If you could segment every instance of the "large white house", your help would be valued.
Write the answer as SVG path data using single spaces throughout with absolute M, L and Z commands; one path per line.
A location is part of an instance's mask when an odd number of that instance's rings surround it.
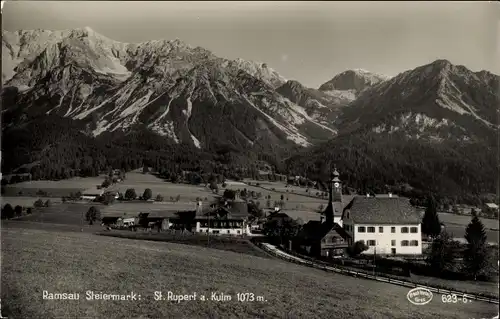
M 363 254 L 406 255 L 417 255 L 422 254 L 422 249 L 421 220 L 419 212 L 410 204 L 409 199 L 400 197 L 393 196 L 389 194 L 384 196 L 356 196 L 352 200 L 345 208 L 342 215 L 343 227 L 351 237 L 350 244 L 358 241 L 362 241 L 370 248 Z

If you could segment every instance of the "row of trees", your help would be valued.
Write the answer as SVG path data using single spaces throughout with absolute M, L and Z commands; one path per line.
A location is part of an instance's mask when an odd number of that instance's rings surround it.
M 19 217 L 23 215 L 23 207 L 17 204 L 14 208 L 8 203 L 2 207 L 1 212 L 1 219 L 10 219 L 15 217 Z M 32 208 L 27 208 L 26 210 L 26 214 L 32 214 Z
M 461 250 L 460 244 L 452 239 L 450 234 L 442 230 L 438 215 L 436 209 L 436 203 L 433 197 L 429 198 L 427 207 L 422 224 L 422 232 L 433 239 L 432 244 L 428 253 L 427 262 L 437 273 L 441 273 L 446 270 L 458 268 L 461 271 L 471 275 L 476 280 L 478 276 L 484 275 L 488 275 L 491 270 L 489 268 L 492 256 L 487 248 L 487 238 L 485 229 L 476 212 L 474 212 L 471 220 L 466 229 L 465 238 L 467 242 L 465 249 Z M 457 267 L 457 258 L 462 257 L 462 265 Z

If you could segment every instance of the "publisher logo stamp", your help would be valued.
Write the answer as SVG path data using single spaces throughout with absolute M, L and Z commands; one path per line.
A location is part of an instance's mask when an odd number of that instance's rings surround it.
M 429 289 L 421 287 L 417 287 L 410 290 L 407 295 L 407 298 L 412 304 L 417 305 L 423 305 L 427 304 L 432 300 L 433 296 L 432 292 Z

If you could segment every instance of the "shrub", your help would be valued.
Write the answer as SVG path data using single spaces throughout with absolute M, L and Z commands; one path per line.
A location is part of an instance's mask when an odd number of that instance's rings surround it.
M 14 210 L 10 204 L 7 204 L 3 207 L 2 212 L 2 218 L 4 218 L 9 219 L 14 217 Z
M 125 195 L 125 199 L 130 200 L 136 199 L 137 197 L 137 193 L 136 195 L 135 189 L 131 188 L 130 188 L 126 190 Z
M 347 252 L 349 256 L 354 257 L 359 255 L 364 251 L 368 250 L 368 246 L 362 241 L 358 241 L 352 244 L 349 248 L 348 246 Z
M 39 208 L 44 206 L 44 204 L 43 200 L 39 199 L 38 200 L 34 202 L 34 207 L 35 207 Z
M 17 205 L 14 209 L 16 217 L 17 216 L 21 216 L 22 214 L 23 209 L 22 208 L 20 205 Z
M 152 190 L 148 188 L 146 188 L 142 196 L 143 200 L 148 200 L 152 198 Z

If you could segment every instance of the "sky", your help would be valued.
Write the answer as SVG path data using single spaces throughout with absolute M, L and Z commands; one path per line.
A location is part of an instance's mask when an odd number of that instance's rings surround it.
M 337 74 L 348 69 L 359 68 L 392 76 L 439 59 L 446 59 L 455 64 L 461 64 L 474 71 L 487 70 L 500 75 L 500 4 L 492 2 L 324 2 L 309 1 L 289 2 L 212 2 L 80 1 L 7 1 L 3 6 L 2 28 L 13 32 L 20 29 L 70 29 L 88 26 L 111 39 L 124 42 L 139 42 L 157 39 L 179 39 L 191 45 L 204 47 L 220 57 L 245 59 L 266 63 L 288 79 L 295 79 L 307 86 L 316 88 Z

